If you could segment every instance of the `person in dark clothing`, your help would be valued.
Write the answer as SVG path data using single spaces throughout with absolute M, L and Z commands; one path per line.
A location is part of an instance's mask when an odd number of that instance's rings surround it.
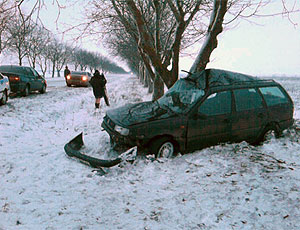
M 98 70 L 95 70 L 94 74 L 90 81 L 90 83 L 93 89 L 93 93 L 95 97 L 95 108 L 99 108 L 100 106 L 100 101 L 102 97 L 106 97 L 105 86 L 107 81 L 103 74 L 100 74 Z
M 69 71 L 68 66 L 66 66 L 64 71 L 64 75 L 66 83 L 67 85 L 67 77 L 70 73 L 70 69 Z

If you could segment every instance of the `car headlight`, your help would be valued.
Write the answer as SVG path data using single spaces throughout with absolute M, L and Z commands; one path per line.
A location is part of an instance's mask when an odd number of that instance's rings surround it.
M 129 133 L 129 129 L 116 125 L 114 129 L 116 131 L 122 135 L 127 136 Z

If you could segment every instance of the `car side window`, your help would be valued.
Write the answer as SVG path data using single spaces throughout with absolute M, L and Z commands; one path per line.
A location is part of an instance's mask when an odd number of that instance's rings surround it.
M 264 107 L 263 106 L 263 102 L 262 98 L 258 92 L 253 88 L 249 88 L 251 89 L 242 89 L 234 90 L 234 95 L 236 107 L 236 111 L 242 111 L 260 108 Z
M 231 113 L 231 92 L 229 91 L 222 91 L 224 92 L 220 92 L 212 94 L 206 98 L 206 99 L 200 106 L 198 110 L 198 112 L 209 116 L 216 115 L 228 114 Z
M 39 76 L 37 72 L 35 72 L 37 71 L 31 68 L 28 69 L 31 71 L 31 75 L 36 76 L 34 77 L 38 77 Z
M 26 69 L 24 69 L 27 76 L 31 78 L 34 76 L 34 75 L 30 68 L 26 67 L 24 68 Z
M 261 92 L 265 100 L 267 105 L 270 106 L 276 105 L 284 103 L 288 103 L 288 99 L 285 95 L 278 87 L 274 86 L 275 87 L 262 87 L 259 89 Z

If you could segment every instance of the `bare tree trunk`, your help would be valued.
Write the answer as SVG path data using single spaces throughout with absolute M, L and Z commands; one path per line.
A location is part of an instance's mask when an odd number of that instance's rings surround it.
M 54 78 L 55 70 L 55 64 L 53 64 L 52 69 L 52 78 Z
M 194 73 L 194 72 L 198 72 L 204 70 L 209 62 L 210 57 L 212 52 L 216 48 L 218 43 L 217 38 L 218 34 L 220 34 L 223 30 L 222 23 L 223 25 L 224 16 L 227 10 L 227 6 L 228 0 L 214 0 L 214 5 L 213 12 L 211 16 L 210 22 L 207 33 L 206 38 L 202 47 L 189 72 Z
M 164 83 L 158 74 L 157 72 L 156 75 L 153 86 L 154 90 L 153 89 L 152 100 L 154 101 L 158 99 L 162 96 L 163 96 L 164 92 Z
M 142 62 L 140 62 L 139 69 L 139 79 L 142 84 L 144 83 L 144 66 Z
M 60 77 L 60 71 L 61 70 L 57 69 L 57 77 Z
M 148 84 L 148 93 L 152 93 L 151 94 L 153 93 L 153 87 L 154 89 L 153 82 L 150 77 L 148 73 L 146 73 Z
M 145 67 L 143 72 L 144 78 L 144 87 L 148 87 L 149 85 L 149 80 L 148 79 L 149 77 L 147 73 L 146 69 Z

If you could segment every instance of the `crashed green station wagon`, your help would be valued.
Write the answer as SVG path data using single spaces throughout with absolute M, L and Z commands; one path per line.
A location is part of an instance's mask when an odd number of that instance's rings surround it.
M 253 144 L 261 143 L 265 138 L 266 134 L 273 130 L 277 138 L 282 132 L 293 124 L 293 116 L 294 106 L 290 97 L 281 85 L 273 80 L 266 80 L 239 73 L 216 69 L 207 69 L 199 73 L 191 74 L 184 78 L 179 79 L 159 100 L 130 104 L 108 111 L 101 125 L 109 135 L 113 146 L 124 145 L 129 147 L 134 146 L 146 149 L 147 153 L 153 154 L 157 157 L 173 157 L 177 152 L 186 153 L 223 142 L 236 142 L 247 141 Z

